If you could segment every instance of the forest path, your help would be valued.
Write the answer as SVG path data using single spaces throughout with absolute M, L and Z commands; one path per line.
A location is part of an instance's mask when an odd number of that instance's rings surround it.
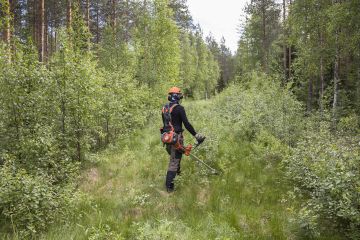
M 160 117 L 152 121 L 145 127 L 99 155 L 97 164 L 86 171 L 80 188 L 87 195 L 81 216 L 70 235 L 76 239 L 88 239 L 92 233 L 119 233 L 126 239 L 292 239 L 293 237 L 289 228 L 289 214 L 286 204 L 281 199 L 285 193 L 275 161 L 269 155 L 265 162 L 263 153 L 259 156 L 259 150 L 251 142 L 236 141 L 228 132 L 231 128 L 222 128 L 223 136 L 216 136 L 210 133 L 215 124 L 210 124 L 203 120 L 207 102 L 191 102 L 187 107 L 189 117 L 195 127 L 202 127 L 208 137 L 196 154 L 212 166 L 223 171 L 219 176 L 210 175 L 208 171 L 192 159 L 184 156 L 182 163 L 182 175 L 176 179 L 176 191 L 171 194 L 165 192 L 164 182 L 169 158 L 159 139 Z M 186 143 L 191 143 L 192 137 L 185 132 Z

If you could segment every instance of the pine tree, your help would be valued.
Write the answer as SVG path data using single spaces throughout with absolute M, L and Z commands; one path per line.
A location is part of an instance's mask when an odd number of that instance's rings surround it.
M 239 48 L 238 53 L 245 55 L 242 57 L 244 62 L 249 62 L 248 66 L 251 68 L 246 71 L 253 70 L 254 66 L 261 66 L 262 71 L 269 73 L 272 60 L 277 54 L 273 49 L 273 44 L 280 34 L 280 26 L 279 22 L 280 10 L 278 4 L 276 4 L 274 0 L 254 0 L 247 6 L 246 11 L 248 15 L 247 21 L 243 30 L 243 33 Z M 247 66 L 247 63 L 243 64 Z M 246 55 L 246 59 L 244 59 Z
M 45 0 L 40 0 L 39 7 L 39 35 L 38 39 L 39 41 L 38 45 L 39 57 L 39 61 L 42 62 L 44 61 L 45 49 Z
M 183 31 L 189 30 L 193 30 L 194 26 L 192 17 L 188 8 L 187 0 L 170 0 L 169 2 L 169 6 L 173 11 L 174 12 L 173 17 L 178 27 Z

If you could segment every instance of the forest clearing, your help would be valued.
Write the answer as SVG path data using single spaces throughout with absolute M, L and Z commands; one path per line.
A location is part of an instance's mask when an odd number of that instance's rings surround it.
M 219 24 L 223 7 L 236 13 L 238 31 L 236 49 L 230 48 L 227 41 L 203 30 L 192 14 L 194 0 L 0 0 L 0 240 L 30 239 L 49 240 L 72 239 L 108 240 L 203 239 L 328 239 L 337 240 L 360 238 L 360 0 L 264 0 L 211 2 L 203 12 L 219 9 Z M 235 8 L 235 2 L 242 2 L 242 8 Z

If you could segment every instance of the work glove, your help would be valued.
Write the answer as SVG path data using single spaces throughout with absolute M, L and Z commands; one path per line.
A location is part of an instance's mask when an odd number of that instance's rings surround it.
M 198 144 L 200 144 L 204 141 L 206 137 L 198 133 L 195 135 L 195 139 L 196 138 Z

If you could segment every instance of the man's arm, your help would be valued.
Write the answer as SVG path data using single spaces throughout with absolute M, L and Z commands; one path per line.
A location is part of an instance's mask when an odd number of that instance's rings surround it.
M 179 110 L 180 110 L 181 119 L 186 129 L 194 136 L 197 134 L 195 130 L 188 120 L 186 114 L 185 110 L 182 106 Z

